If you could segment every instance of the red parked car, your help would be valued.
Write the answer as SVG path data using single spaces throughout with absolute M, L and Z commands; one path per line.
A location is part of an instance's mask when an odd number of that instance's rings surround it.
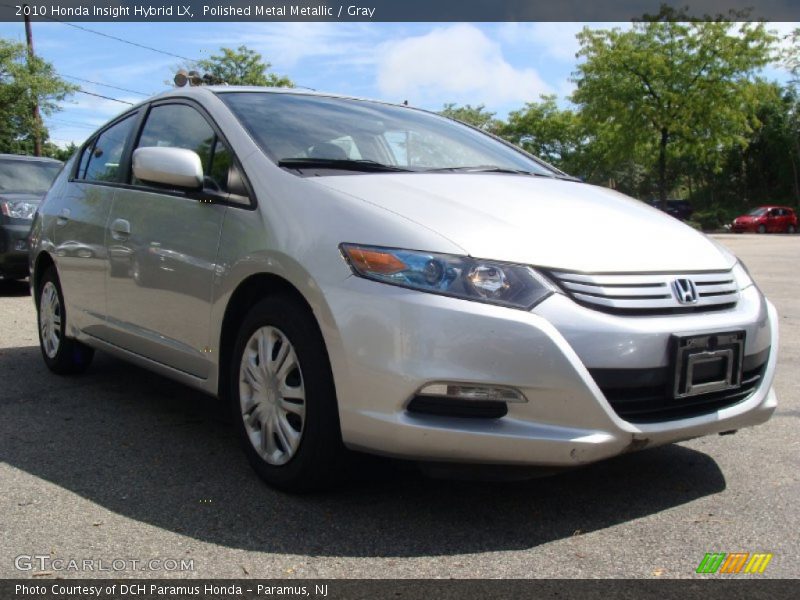
M 752 210 L 748 213 L 733 220 L 731 230 L 737 233 L 746 232 L 769 233 L 796 233 L 798 226 L 798 217 L 793 209 L 785 206 L 762 206 Z

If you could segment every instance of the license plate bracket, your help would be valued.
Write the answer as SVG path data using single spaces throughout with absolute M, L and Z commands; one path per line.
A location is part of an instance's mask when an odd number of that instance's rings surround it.
M 673 358 L 674 362 L 672 391 L 674 399 L 683 398 L 738 388 L 741 384 L 745 336 L 745 331 L 733 331 L 729 332 L 711 333 L 693 335 L 673 335 Z

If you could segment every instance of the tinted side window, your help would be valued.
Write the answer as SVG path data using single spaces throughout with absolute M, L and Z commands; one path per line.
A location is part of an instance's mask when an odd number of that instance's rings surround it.
M 128 138 L 135 124 L 135 114 L 133 114 L 101 133 L 97 138 L 93 146 L 86 149 L 82 157 L 77 177 L 88 180 L 99 181 L 117 181 L 120 160 Z
M 204 172 L 205 188 L 213 191 L 227 192 L 228 184 L 228 174 L 231 163 L 231 153 L 217 137 L 214 131 L 204 117 L 192 107 L 180 104 L 156 106 L 150 111 L 137 147 L 174 147 L 188 149 L 197 153 L 200 157 Z M 134 183 L 142 185 L 144 183 L 134 179 Z

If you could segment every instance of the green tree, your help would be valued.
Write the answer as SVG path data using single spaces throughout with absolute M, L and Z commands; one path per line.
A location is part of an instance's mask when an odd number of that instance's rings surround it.
M 241 44 L 236 50 L 224 47 L 220 49 L 221 54 L 212 55 L 207 59 L 199 60 L 192 69 L 208 74 L 218 81 L 233 85 L 263 86 L 274 87 L 294 87 L 294 83 L 287 77 L 270 72 L 271 63 L 264 61 L 261 55 Z
M 49 157 L 57 159 L 66 162 L 74 154 L 78 147 L 74 142 L 70 142 L 66 147 L 61 147 L 49 141 L 43 145 L 43 155 Z
M 770 61 L 775 38 L 762 23 L 735 23 L 722 19 L 703 21 L 693 20 L 665 7 L 658 16 L 634 24 L 632 29 L 591 30 L 586 28 L 578 36 L 581 46 L 578 56 L 585 58 L 572 77 L 578 86 L 571 99 L 577 104 L 586 123 L 591 124 L 594 137 L 603 143 L 608 160 L 623 160 L 628 156 L 649 157 L 643 164 L 655 175 L 658 196 L 663 205 L 675 183 L 675 165 L 688 158 L 717 170 L 726 148 L 745 144 L 755 121 L 756 99 L 752 93 L 753 73 Z
M 558 108 L 555 95 L 543 95 L 539 102 L 529 102 L 524 107 L 509 114 L 507 121 L 497 128 L 498 135 L 540 158 L 569 173 L 585 176 L 585 166 L 581 157 L 585 154 L 585 134 L 578 115 L 572 110 Z
M 485 131 L 495 132 L 500 125 L 500 121 L 494 118 L 496 113 L 486 111 L 484 104 L 473 106 L 468 104 L 464 106 L 459 106 L 453 103 L 449 103 L 444 105 L 443 109 L 438 113 L 442 115 L 476 127 Z
M 44 143 L 48 136 L 47 129 L 33 118 L 32 106 L 38 100 L 41 116 L 48 116 L 60 110 L 59 103 L 78 88 L 59 77 L 52 65 L 38 57 L 28 60 L 25 46 L 8 40 L 0 39 L 0 153 L 29 154 L 33 152 L 33 141 L 36 133 Z
M 758 82 L 753 92 L 758 96 L 757 123 L 746 146 L 732 148 L 725 156 L 722 170 L 707 178 L 704 187 L 695 194 L 700 204 L 713 208 L 728 207 L 740 213 L 751 206 L 776 202 L 788 204 L 800 204 L 800 124 L 797 119 L 800 108 L 800 97 L 797 90 L 791 87 L 783 88 L 774 83 Z

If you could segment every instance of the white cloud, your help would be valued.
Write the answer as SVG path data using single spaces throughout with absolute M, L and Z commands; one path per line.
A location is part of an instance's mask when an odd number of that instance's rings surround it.
M 794 22 L 768 22 L 766 25 L 767 29 L 774 33 L 778 36 L 778 47 L 780 51 L 787 49 L 792 46 L 790 36 L 794 30 L 800 27 L 800 23 Z
M 361 23 L 295 22 L 251 24 L 237 23 L 235 28 L 220 28 L 215 36 L 206 40 L 211 50 L 204 52 L 204 57 L 217 52 L 219 46 L 236 47 L 243 44 L 257 51 L 277 69 L 286 69 L 294 67 L 301 61 L 307 59 L 320 59 L 327 63 L 355 65 L 373 64 L 375 59 L 373 49 L 379 37 L 377 29 Z
M 386 42 L 379 53 L 377 83 L 381 93 L 396 100 L 407 99 L 415 104 L 450 102 L 493 105 L 522 102 L 537 99 L 540 94 L 552 92 L 552 88 L 544 82 L 536 70 L 531 68 L 518 69 L 507 62 L 498 43 L 491 40 L 477 27 L 466 23 L 433 29 L 427 34 Z
M 536 22 L 528 23 L 510 22 L 499 25 L 498 36 L 505 42 L 517 46 L 525 45 L 537 49 L 535 54 L 566 62 L 573 62 L 580 46 L 575 36 L 588 24 L 571 22 Z

